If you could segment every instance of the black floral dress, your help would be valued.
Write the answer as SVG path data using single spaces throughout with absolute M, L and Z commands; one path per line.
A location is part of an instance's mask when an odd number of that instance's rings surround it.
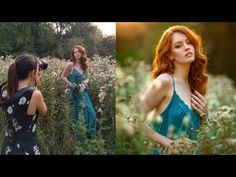
M 15 93 L 10 102 L 7 95 L 7 87 L 6 85 L 2 87 L 0 94 L 0 101 L 4 114 L 5 121 L 7 126 L 7 130 L 5 136 L 3 140 L 1 154 L 4 155 L 40 155 L 39 145 L 38 140 L 36 134 L 36 125 L 38 117 L 38 111 L 33 115 L 27 115 L 27 111 L 34 89 L 33 87 L 29 87 L 23 88 L 19 90 Z

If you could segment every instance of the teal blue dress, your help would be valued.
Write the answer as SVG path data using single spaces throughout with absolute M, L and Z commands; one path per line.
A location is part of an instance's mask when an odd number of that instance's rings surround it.
M 79 89 L 70 89 L 69 93 L 70 103 L 71 107 L 72 105 L 72 112 L 73 110 L 72 116 L 72 120 L 73 124 L 75 124 L 79 121 L 81 116 L 84 117 L 86 126 L 90 133 L 94 136 L 96 133 L 96 113 L 94 109 L 93 105 L 88 94 L 87 88 L 82 92 L 80 92 Z M 87 76 L 87 73 L 85 72 L 81 73 L 79 72 L 74 68 L 71 73 L 67 78 L 71 83 L 76 83 L 79 87 L 79 83 L 80 85 L 84 79 L 85 80 Z
M 175 89 L 175 82 L 173 77 L 171 76 L 173 80 L 173 95 L 170 102 L 166 108 L 160 115 L 161 117 L 161 121 L 152 125 L 152 127 L 154 130 L 162 135 L 174 140 L 178 139 L 181 135 L 183 135 L 188 138 L 192 140 L 197 140 L 197 134 L 199 130 L 200 126 L 200 118 L 198 114 L 191 109 L 185 103 L 176 92 Z M 154 154 L 160 154 L 158 149 L 154 151 Z

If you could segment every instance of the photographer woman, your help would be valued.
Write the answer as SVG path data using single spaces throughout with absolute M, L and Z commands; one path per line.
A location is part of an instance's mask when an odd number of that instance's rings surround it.
M 87 57 L 86 50 L 80 45 L 75 45 L 72 50 L 70 62 L 67 63 L 61 75 L 62 80 L 68 85 L 70 89 L 69 92 L 70 98 L 70 102 L 73 108 L 73 113 L 72 118 L 73 124 L 76 124 L 79 119 L 79 115 L 80 116 L 82 112 L 84 117 L 86 125 L 90 135 L 95 136 L 96 132 L 96 113 L 94 109 L 86 88 L 89 81 L 89 79 L 86 71 L 88 70 Z
M 1 154 L 6 155 L 40 155 L 40 149 L 38 140 L 36 134 L 36 125 L 39 114 L 42 118 L 46 116 L 47 111 L 47 107 L 44 101 L 44 99 L 41 93 L 36 86 L 38 85 L 40 76 L 40 69 L 46 69 L 45 64 L 40 60 L 34 56 L 29 54 L 23 54 L 18 56 L 15 60 L 10 66 L 8 70 L 8 79 L 6 83 L 1 85 L 0 90 L 0 101 L 7 127 L 7 131 L 3 140 Z

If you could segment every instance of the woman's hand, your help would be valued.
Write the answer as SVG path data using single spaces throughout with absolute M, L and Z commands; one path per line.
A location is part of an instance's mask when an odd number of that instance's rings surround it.
M 37 87 L 39 83 L 41 77 L 40 73 L 36 76 L 35 77 L 35 87 Z
M 204 122 L 207 121 L 208 116 L 207 101 L 204 96 L 202 96 L 199 92 L 195 91 L 194 94 L 191 94 L 191 105 L 193 109 L 197 111 L 197 112 L 200 116 L 201 117 L 202 117 Z
M 82 92 L 85 90 L 86 86 L 83 84 L 79 84 L 79 91 Z
M 41 77 L 39 72 L 38 75 L 32 76 L 32 77 L 29 84 L 30 87 L 37 87 L 39 83 Z
M 89 82 L 89 78 L 86 79 L 81 82 L 81 83 L 85 85 L 86 86 L 87 86 Z
M 69 82 L 71 83 L 68 84 L 70 88 L 75 89 L 77 86 L 77 84 Z

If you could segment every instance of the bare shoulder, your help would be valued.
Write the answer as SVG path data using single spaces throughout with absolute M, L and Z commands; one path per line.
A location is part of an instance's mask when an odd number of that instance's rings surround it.
M 71 62 L 67 62 L 65 66 L 65 68 L 72 68 L 74 64 L 74 63 L 70 61 Z
M 154 86 L 160 88 L 160 87 L 162 88 L 169 89 L 171 87 L 172 83 L 171 76 L 169 74 L 165 73 L 161 74 L 154 80 Z
M 39 100 L 42 98 L 42 93 L 38 90 L 34 90 L 33 94 L 32 95 L 32 99 Z

